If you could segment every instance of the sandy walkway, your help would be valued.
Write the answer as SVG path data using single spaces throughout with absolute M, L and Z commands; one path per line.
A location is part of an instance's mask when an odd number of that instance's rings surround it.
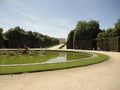
M 65 44 L 61 44 L 54 46 L 47 49 L 59 49 L 59 47 L 60 47 Z
M 1 75 L 0 78 L 0 90 L 120 90 L 120 53 L 106 52 L 100 52 L 98 53 L 103 53 L 108 55 L 110 56 L 110 60 L 106 61 L 105 62 L 93 65 L 84 67 L 81 67 L 69 69 L 52 71 L 43 72 L 33 73 L 20 74 L 16 75 Z

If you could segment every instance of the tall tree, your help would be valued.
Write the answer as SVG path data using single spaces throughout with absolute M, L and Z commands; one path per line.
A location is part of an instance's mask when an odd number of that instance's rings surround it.
M 73 44 L 74 40 L 74 30 L 73 30 L 69 32 L 67 39 L 67 48 L 69 49 L 73 49 L 74 47 L 74 42 Z
M 56 38 L 51 37 L 46 35 L 42 35 L 41 33 L 29 31 L 26 32 L 26 31 L 18 26 L 14 28 L 10 28 L 7 32 L 4 33 L 4 42 L 6 47 L 9 48 L 15 48 L 27 46 L 31 48 L 32 48 L 47 47 L 53 45 L 59 44 L 59 40 Z M 0 48 L 1 46 L 1 40 L 2 34 L 2 30 L 0 30 Z
M 77 40 L 85 39 L 87 35 L 86 33 L 86 29 L 87 23 L 86 21 L 79 21 L 76 26 L 74 34 L 74 38 L 75 42 Z
M 3 35 L 2 34 L 3 30 L 4 29 L 0 28 L 0 49 L 2 47 L 3 43 Z
M 88 22 L 87 25 L 87 35 L 88 39 L 93 39 L 94 40 L 97 36 L 99 32 L 101 32 L 100 28 L 99 30 L 99 25 L 98 21 L 92 20 Z
M 118 19 L 117 23 L 115 23 L 114 31 L 115 35 L 116 36 L 120 36 L 120 19 Z
M 101 32 L 100 28 L 99 30 L 99 25 L 98 21 L 92 20 L 88 22 L 84 21 L 79 21 L 76 26 L 74 33 L 74 39 L 73 43 L 74 41 L 74 45 L 76 48 L 87 49 L 92 49 L 92 48 L 96 49 L 96 40 L 95 40 L 99 32 Z
M 116 24 L 115 22 L 115 26 L 112 30 L 112 28 L 106 29 L 108 30 L 102 31 L 102 32 L 98 34 L 97 39 L 97 45 L 101 50 L 105 50 L 110 51 L 110 50 L 115 51 L 120 51 L 120 20 L 119 18 Z

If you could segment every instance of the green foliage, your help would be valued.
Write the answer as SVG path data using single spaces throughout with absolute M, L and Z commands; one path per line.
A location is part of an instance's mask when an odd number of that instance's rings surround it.
M 22 54 L 17 51 L 11 51 L 13 52 L 17 55 L 13 55 L 13 57 L 10 53 L 10 51 L 7 52 L 10 54 L 4 55 L 0 55 L 0 65 L 4 65 L 17 64 L 25 64 L 36 63 L 40 63 L 45 62 L 51 59 L 55 58 L 59 56 L 59 53 L 53 52 L 45 52 L 45 55 L 40 54 L 39 51 L 31 51 L 35 54 L 34 55 L 26 54 Z
M 101 48 L 100 49 L 100 50 L 113 51 L 120 51 L 120 18 L 116 24 L 115 22 L 115 27 L 112 29 L 107 29 L 107 30 L 102 32 L 98 34 L 97 39 L 97 47 Z
M 28 32 L 18 26 L 14 28 L 11 28 L 6 32 L 2 35 L 4 35 L 4 46 L 8 48 L 15 48 L 24 47 L 25 44 L 27 47 L 34 48 L 46 47 L 54 45 L 59 44 L 59 40 L 55 38 L 44 35 L 41 34 L 41 33 L 29 31 Z
M 30 72 L 45 71 L 51 70 L 64 69 L 76 67 L 86 66 L 102 62 L 108 59 L 109 57 L 105 55 L 101 54 L 97 54 L 97 57 L 95 58 L 90 59 L 86 60 L 76 60 L 73 62 L 60 63 L 54 64 L 48 64 L 40 65 L 28 66 L 24 66 L 20 67 L 22 66 L 12 67 L 0 67 L 0 74 L 8 74 L 21 73 Z
M 100 50 L 111 51 L 118 51 L 119 53 L 120 49 L 120 42 L 119 44 L 120 40 L 120 37 L 116 36 L 118 37 L 113 37 L 101 38 L 97 39 L 97 47 L 101 48 L 100 49 Z
M 2 34 L 3 30 L 4 29 L 0 28 L 0 49 L 2 47 L 3 43 L 3 35 Z
M 74 34 L 74 30 L 73 30 L 68 34 L 67 43 L 67 48 L 69 49 L 73 49 L 73 42 Z
M 117 23 L 115 23 L 114 31 L 113 31 L 115 35 L 116 36 L 120 36 L 120 19 L 118 19 Z
M 74 30 L 74 35 L 70 32 L 68 36 L 67 44 L 67 48 L 71 48 L 72 49 L 73 47 L 79 49 L 94 49 L 92 48 L 96 49 L 98 48 L 102 50 L 113 51 L 120 51 L 120 19 L 117 19 L 119 20 L 115 23 L 115 27 L 114 28 L 110 28 L 106 30 L 102 30 L 102 32 L 99 28 L 99 24 L 98 21 L 96 21 L 92 20 L 88 22 L 84 21 L 79 21 L 77 24 L 75 29 Z M 73 39 L 70 39 L 71 38 Z
M 99 27 L 99 23 L 96 21 L 92 20 L 88 22 L 84 21 L 79 21 L 75 29 L 74 39 L 75 41 L 77 40 L 81 40 L 81 39 L 83 40 L 86 39 L 84 40 L 89 39 L 94 39 L 98 36 L 97 35 L 100 31 Z
M 96 49 L 96 40 L 95 40 L 99 32 L 101 32 L 101 30 L 99 28 L 99 23 L 96 21 L 92 20 L 88 22 L 84 21 L 79 21 L 77 24 L 75 29 L 74 30 L 74 34 L 73 34 L 72 30 L 68 36 L 67 45 L 67 47 L 72 49 L 73 47 L 79 49 L 94 49 L 92 48 Z
M 77 48 L 75 49 L 88 49 L 86 50 L 92 49 L 92 40 L 86 39 L 87 40 L 83 39 L 80 39 L 82 40 L 78 40 L 74 42 L 75 47 Z
M 100 28 L 99 30 L 99 25 L 98 21 L 97 21 L 92 20 L 88 22 L 87 25 L 87 38 L 90 39 L 95 39 L 97 36 L 99 32 L 101 32 Z
M 77 40 L 86 39 L 84 38 L 88 35 L 87 34 L 86 32 L 87 32 L 86 28 L 87 24 L 86 21 L 79 21 L 75 29 L 74 39 L 75 41 Z

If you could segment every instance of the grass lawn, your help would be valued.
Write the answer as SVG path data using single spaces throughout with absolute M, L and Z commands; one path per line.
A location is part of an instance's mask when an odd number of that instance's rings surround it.
M 61 69 L 65 69 L 69 68 L 78 67 L 90 65 L 102 62 L 108 59 L 109 57 L 105 55 L 101 54 L 95 53 L 97 56 L 97 57 L 87 60 L 77 60 L 73 62 L 66 62 L 62 63 L 48 64 L 39 65 L 31 66 L 23 66 L 9 67 L 0 67 L 0 74 L 12 74 L 15 73 L 13 74 L 18 73 L 33 72 L 43 71 L 54 70 Z
M 82 53 L 78 52 L 80 53 L 76 52 L 62 52 L 58 51 L 60 52 L 56 51 L 45 51 L 45 54 L 40 54 L 39 51 L 33 51 L 36 53 L 34 55 L 24 54 L 22 54 L 18 52 L 17 53 L 16 55 L 9 55 L 11 54 L 5 55 L 0 55 L 0 65 L 4 65 L 15 64 L 25 64 L 34 63 L 38 63 L 45 62 L 51 59 L 54 59 L 58 57 L 63 57 L 67 60 L 74 60 L 90 57 L 91 55 L 90 54 Z
M 37 51 L 34 55 L 24 54 L 17 53 L 17 54 L 12 56 L 10 55 L 0 55 L 0 65 L 13 64 L 21 64 L 34 63 L 39 63 L 44 62 L 50 59 L 55 58 L 59 55 L 59 53 L 53 52 L 47 52 L 44 56 L 43 54 L 39 54 Z

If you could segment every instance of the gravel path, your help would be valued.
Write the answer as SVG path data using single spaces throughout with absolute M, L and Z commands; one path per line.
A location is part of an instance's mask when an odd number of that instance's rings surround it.
M 54 46 L 47 49 L 59 49 L 59 47 L 60 47 L 65 44 L 61 44 Z
M 69 69 L 60 70 L 41 72 L 33 73 L 29 73 L 13 75 L 0 75 L 0 90 L 120 90 L 120 53 L 112 52 L 105 52 L 97 51 L 98 53 L 102 53 L 110 56 L 110 58 L 109 60 L 102 63 L 97 64 L 84 67 L 81 67 Z

